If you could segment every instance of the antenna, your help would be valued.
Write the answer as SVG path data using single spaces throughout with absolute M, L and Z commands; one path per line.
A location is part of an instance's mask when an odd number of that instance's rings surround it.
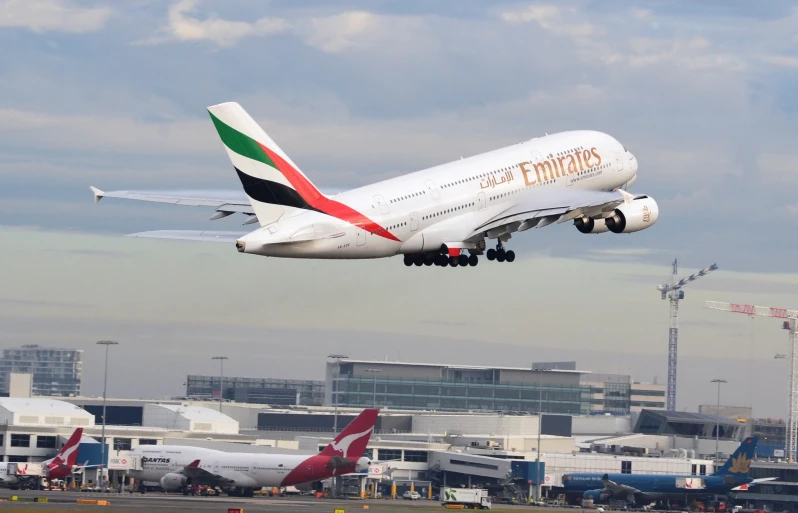
M 711 266 L 689 276 L 677 281 L 678 269 L 678 262 L 675 258 L 672 264 L 672 271 L 670 283 L 661 284 L 656 288 L 660 291 L 662 300 L 668 299 L 670 303 L 670 319 L 668 353 L 668 369 L 666 411 L 676 411 L 677 357 L 678 333 L 678 302 L 685 297 L 682 287 L 719 268 L 714 262 Z

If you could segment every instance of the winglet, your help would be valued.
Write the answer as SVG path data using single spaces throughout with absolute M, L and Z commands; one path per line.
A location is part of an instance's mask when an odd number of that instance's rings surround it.
M 198 468 L 200 464 L 200 460 L 199 459 L 195 460 L 186 466 L 186 468 Z
M 104 191 L 92 186 L 90 186 L 90 189 L 94 195 L 94 203 L 97 204 L 102 199 L 105 194 Z

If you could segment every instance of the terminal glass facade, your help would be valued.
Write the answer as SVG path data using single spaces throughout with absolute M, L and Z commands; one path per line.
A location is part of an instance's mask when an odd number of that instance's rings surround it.
M 293 380 L 266 378 L 253 378 L 188 375 L 186 383 L 186 395 L 191 398 L 197 398 L 206 399 L 219 397 L 220 387 L 223 391 L 223 398 L 238 402 L 287 406 L 294 405 L 318 406 L 323 404 L 325 385 L 324 381 L 308 380 Z
M 591 388 L 579 385 L 540 385 L 525 383 L 486 383 L 392 378 L 386 379 L 342 375 L 333 379 L 333 402 L 346 407 L 388 407 L 398 409 L 434 410 L 443 411 L 516 411 L 567 414 L 587 414 L 590 410 Z

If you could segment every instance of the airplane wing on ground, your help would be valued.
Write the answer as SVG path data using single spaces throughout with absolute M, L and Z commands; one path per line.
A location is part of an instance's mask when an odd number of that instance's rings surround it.
M 632 196 L 622 191 L 614 191 L 610 192 L 570 189 L 562 191 L 551 191 L 545 195 L 532 195 L 526 200 L 514 205 L 491 218 L 475 229 L 472 236 L 488 231 L 511 231 L 523 231 L 530 228 L 540 228 L 556 222 L 561 223 L 572 220 L 581 216 L 594 217 L 613 210 L 619 205 Z
M 206 470 L 200 467 L 200 460 L 196 460 L 183 468 L 179 473 L 185 476 L 191 478 L 192 482 L 199 484 L 214 485 L 221 485 L 221 486 L 233 484 L 233 481 L 222 476 Z
M 630 486 L 617 483 L 609 479 L 607 475 L 602 478 L 602 482 L 606 489 L 614 495 L 631 495 L 644 493 L 639 490 L 635 488 Z

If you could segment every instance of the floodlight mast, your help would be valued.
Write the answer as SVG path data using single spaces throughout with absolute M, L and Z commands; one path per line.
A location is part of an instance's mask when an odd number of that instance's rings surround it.
M 789 341 L 790 349 L 789 412 L 786 437 L 786 455 L 789 462 L 796 462 L 796 448 L 798 444 L 798 346 L 798 335 L 796 327 L 798 320 L 798 310 L 793 310 L 782 308 L 764 307 L 744 304 L 710 301 L 705 301 L 706 308 L 748 315 L 752 317 L 759 316 L 776 318 L 784 320 L 782 327 L 789 331 Z M 784 355 L 777 355 L 778 358 Z
M 719 268 L 714 262 L 711 266 L 689 276 L 677 281 L 678 263 L 676 259 L 672 262 L 672 273 L 670 283 L 660 284 L 657 288 L 661 293 L 662 300 L 668 299 L 670 303 L 670 320 L 668 344 L 668 375 L 666 401 L 666 411 L 676 411 L 677 357 L 678 335 L 678 302 L 684 298 L 682 287 Z

